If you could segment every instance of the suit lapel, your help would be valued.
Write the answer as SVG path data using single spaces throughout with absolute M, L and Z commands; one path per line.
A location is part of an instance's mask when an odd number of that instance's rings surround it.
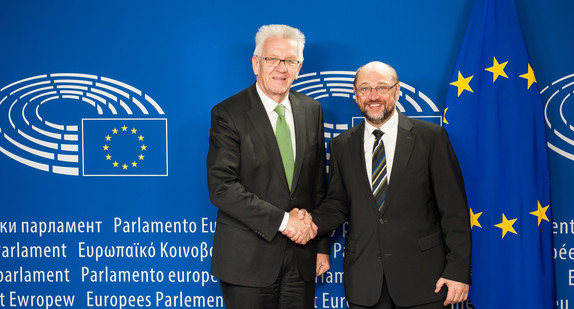
M 357 186 L 363 190 L 363 195 L 372 197 L 370 199 L 372 202 L 369 208 L 375 218 L 376 217 L 381 215 L 378 209 L 371 187 L 366 169 L 365 154 L 364 144 L 365 128 L 365 122 L 362 122 L 361 124 L 352 129 L 351 138 L 352 141 L 349 146 L 353 154 L 352 157 L 353 169 L 356 173 L 357 179 Z
M 296 152 L 296 156 L 294 168 L 294 172 L 292 186 L 292 192 L 296 189 L 298 183 L 298 179 L 303 165 L 304 156 L 307 146 L 307 142 L 306 133 L 308 129 L 306 126 L 305 115 L 305 108 L 302 103 L 297 97 L 290 95 L 290 101 L 293 112 L 293 117 L 295 129 Z
M 399 112 L 399 118 L 396 147 L 394 157 L 394 161 L 392 169 L 392 180 L 389 184 L 385 205 L 388 205 L 389 207 L 383 207 L 383 215 L 388 208 L 392 206 L 392 200 L 395 194 L 396 190 L 392 190 L 398 187 L 402 179 L 413 150 L 416 136 L 411 132 L 413 125 L 409 118 Z
M 366 168 L 365 156 L 364 151 L 364 137 L 365 123 L 363 122 L 356 127 L 356 129 L 352 133 L 350 137 L 352 141 L 350 147 L 353 154 L 352 159 L 354 166 L 353 170 L 356 171 L 357 175 L 358 186 L 365 189 L 364 194 L 372 196 L 372 192 L 367 173 Z M 374 198 L 373 199 L 373 203 L 375 203 Z M 376 209 L 376 206 L 373 207 Z
M 286 188 L 288 188 L 285 172 L 282 162 L 281 156 L 273 130 L 268 116 L 261 100 L 257 93 L 255 83 L 248 89 L 248 93 L 251 106 L 247 112 L 247 114 L 255 130 L 261 138 L 262 144 L 267 150 L 270 155 L 270 159 L 272 164 L 279 174 Z

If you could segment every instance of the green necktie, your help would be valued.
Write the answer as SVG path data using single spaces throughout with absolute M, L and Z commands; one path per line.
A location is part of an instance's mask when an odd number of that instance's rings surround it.
M 285 117 L 285 108 L 282 104 L 278 104 L 274 111 L 278 114 L 278 118 L 276 124 L 276 137 L 279 148 L 281 155 L 284 168 L 288 183 L 289 189 L 291 189 L 294 167 L 294 159 L 291 135 L 290 129 Z

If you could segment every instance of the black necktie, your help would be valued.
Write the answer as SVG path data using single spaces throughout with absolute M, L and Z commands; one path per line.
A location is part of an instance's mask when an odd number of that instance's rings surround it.
M 382 139 L 383 131 L 377 129 L 372 132 L 375 136 L 375 142 L 373 147 L 372 164 L 372 188 L 374 197 L 377 203 L 377 206 L 380 212 L 383 207 L 386 195 L 387 189 L 387 167 L 384 146 Z

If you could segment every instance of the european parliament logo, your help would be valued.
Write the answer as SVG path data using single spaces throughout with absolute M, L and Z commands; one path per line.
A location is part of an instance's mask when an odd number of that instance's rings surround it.
M 50 173 L 73 176 L 168 176 L 168 158 L 167 119 L 162 117 L 165 113 L 157 102 L 137 88 L 113 79 L 95 75 L 71 73 L 55 73 L 26 78 L 10 84 L 0 89 L 0 152 L 17 162 L 32 168 Z
M 540 93 L 546 100 L 545 104 L 544 115 L 549 134 L 547 145 L 549 149 L 570 160 L 574 161 L 574 104 L 574 98 L 571 96 L 574 91 L 574 74 L 572 74 L 561 78 L 553 82 L 548 86 L 543 89 Z
M 364 118 L 359 109 L 356 103 L 353 91 L 353 83 L 355 72 L 349 71 L 324 71 L 301 74 L 292 86 L 292 89 L 307 95 L 321 102 L 323 109 L 324 116 L 325 146 L 327 150 L 327 159 L 329 159 L 329 143 L 330 139 L 335 137 L 350 128 L 362 122 Z M 436 124 L 442 125 L 443 114 L 432 100 L 422 92 L 411 85 L 401 82 L 401 90 L 400 97 L 396 105 L 397 109 L 407 116 L 413 118 L 423 119 Z

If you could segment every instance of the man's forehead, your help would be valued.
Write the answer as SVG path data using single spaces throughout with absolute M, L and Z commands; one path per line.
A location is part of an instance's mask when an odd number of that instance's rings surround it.
M 381 74 L 381 72 L 361 72 L 358 78 L 357 79 L 357 83 L 358 85 L 362 84 L 371 83 L 384 84 L 388 84 L 392 83 L 393 80 L 391 74 L 387 73 L 388 74 Z

